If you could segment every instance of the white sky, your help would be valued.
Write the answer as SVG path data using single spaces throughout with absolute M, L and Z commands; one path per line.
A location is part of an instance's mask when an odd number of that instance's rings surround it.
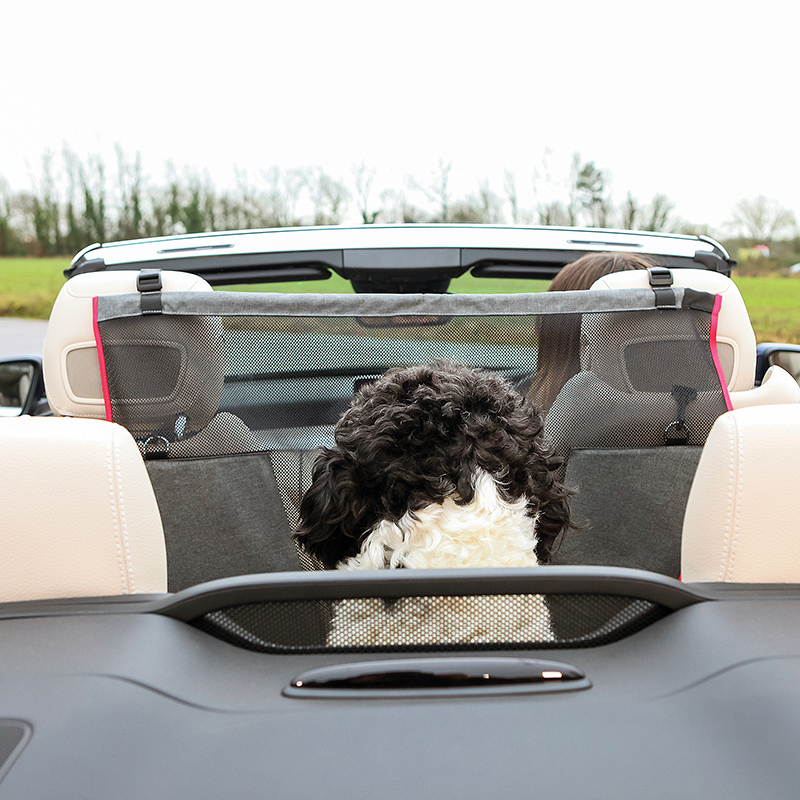
M 643 203 L 659 192 L 669 196 L 681 218 L 722 231 L 735 202 L 763 194 L 800 214 L 800 158 L 798 154 L 800 4 L 795 0 L 670 0 L 666 2 L 577 0 L 403 1 L 182 1 L 0 0 L 0 72 L 4 83 L 0 105 L 0 174 L 14 190 L 28 189 L 46 148 L 59 154 L 65 143 L 82 155 L 102 153 L 110 170 L 115 165 L 114 146 L 118 142 L 130 158 L 140 150 L 146 174 L 160 183 L 166 160 L 209 174 L 217 187 L 231 186 L 236 166 L 255 178 L 263 168 L 317 166 L 352 183 L 352 166 L 362 161 L 377 170 L 376 186 L 402 189 L 406 175 L 429 181 L 440 159 L 452 162 L 452 193 L 467 195 L 486 177 L 495 193 L 503 194 L 503 169 L 513 170 L 524 203 L 547 147 L 554 181 L 566 181 L 573 151 L 609 172 L 614 202 L 622 202 L 628 190 Z

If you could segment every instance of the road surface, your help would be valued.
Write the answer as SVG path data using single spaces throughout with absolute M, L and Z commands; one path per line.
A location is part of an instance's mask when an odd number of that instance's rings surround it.
M 0 317 L 0 357 L 30 354 L 41 354 L 47 325 L 47 321 L 14 318 L 8 317 Z

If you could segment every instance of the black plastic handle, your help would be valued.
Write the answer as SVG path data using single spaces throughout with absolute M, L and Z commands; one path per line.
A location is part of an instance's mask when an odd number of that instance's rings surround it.
M 297 697 L 410 697 L 491 694 L 509 694 L 569 691 L 589 688 L 591 684 L 583 671 L 569 664 L 538 659 L 469 657 L 442 657 L 358 662 L 328 666 L 307 671 L 295 677 L 283 691 L 284 696 Z

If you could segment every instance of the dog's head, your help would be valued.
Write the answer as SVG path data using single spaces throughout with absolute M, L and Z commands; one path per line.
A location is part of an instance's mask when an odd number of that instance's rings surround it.
M 460 504 L 472 502 L 476 477 L 481 469 L 493 477 L 503 498 L 511 502 L 526 498 L 529 516 L 538 515 L 536 556 L 541 563 L 547 563 L 554 538 L 569 525 L 568 492 L 554 475 L 560 463 L 542 434 L 543 422 L 538 410 L 499 375 L 442 361 L 430 364 L 390 370 L 380 379 L 361 388 L 335 428 L 335 447 L 323 449 L 315 463 L 311 486 L 302 500 L 297 538 L 310 553 L 329 568 L 358 553 L 364 539 L 380 520 L 396 522 L 405 514 L 454 496 Z

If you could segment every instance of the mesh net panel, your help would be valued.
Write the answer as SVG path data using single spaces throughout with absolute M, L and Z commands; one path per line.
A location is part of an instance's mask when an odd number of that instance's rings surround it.
M 232 644 L 256 651 L 282 653 L 299 652 L 352 651 L 388 652 L 507 649 L 568 648 L 593 647 L 617 641 L 638 631 L 669 613 L 668 609 L 651 601 L 630 597 L 590 594 L 514 594 L 497 595 L 406 597 L 395 599 L 371 598 L 352 598 L 337 600 L 277 601 L 245 604 L 215 611 L 194 621 L 196 626 Z
M 297 526 L 300 501 L 309 484 L 317 448 L 333 444 L 335 424 L 360 386 L 379 377 L 389 368 L 444 359 L 497 372 L 548 411 L 544 429 L 567 464 L 570 453 L 579 450 L 703 445 L 715 418 L 727 409 L 709 345 L 711 314 L 698 308 L 618 310 L 564 311 L 564 294 L 575 294 L 583 305 L 607 293 L 551 293 L 562 304 L 559 313 L 495 313 L 496 302 L 491 313 L 366 317 L 351 313 L 316 315 L 311 301 L 298 299 L 302 314 L 257 313 L 110 315 L 98 320 L 113 420 L 130 429 L 146 458 L 191 459 L 258 451 L 268 451 L 290 530 Z M 320 565 L 304 551 L 299 553 L 303 569 L 318 569 Z M 201 486 L 186 489 L 202 494 Z
M 443 359 L 500 372 L 518 389 L 527 392 L 537 371 L 537 317 L 530 315 L 432 317 L 433 325 L 407 324 L 400 318 L 236 316 L 214 317 L 163 314 L 107 320 L 100 324 L 113 420 L 129 428 L 142 444 L 152 437 L 160 437 L 153 456 L 200 457 L 255 450 L 307 451 L 332 442 L 332 429 L 359 386 L 378 377 L 389 368 Z M 579 428 L 591 441 L 631 447 L 665 444 L 665 427 L 680 419 L 689 432 L 686 443 L 702 445 L 715 418 L 726 409 L 708 344 L 710 316 L 697 310 L 597 313 L 560 315 L 580 325 L 581 359 L 558 383 L 565 383 L 550 415 L 551 435 L 558 439 L 561 428 Z M 676 385 L 696 394 L 688 403 L 674 393 Z

